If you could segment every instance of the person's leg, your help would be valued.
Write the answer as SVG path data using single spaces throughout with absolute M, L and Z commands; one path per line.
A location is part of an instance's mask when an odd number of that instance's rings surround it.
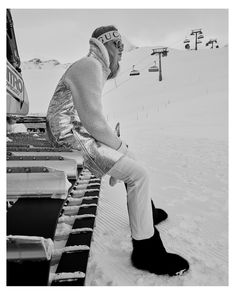
M 128 208 L 130 223 L 132 238 L 133 249 L 131 257 L 132 264 L 137 268 L 155 273 L 159 275 L 167 274 L 170 275 L 178 275 L 189 269 L 189 264 L 185 259 L 178 255 L 167 252 L 161 240 L 158 230 L 154 228 L 153 221 L 153 217 L 151 200 L 149 196 L 149 184 L 148 175 L 145 168 L 136 161 L 124 156 L 116 163 L 108 173 L 108 174 L 116 179 L 124 181 L 127 185 L 127 196 Z
M 168 214 L 163 210 L 159 208 L 155 208 L 155 206 L 153 201 L 151 198 L 152 211 L 153 217 L 153 221 L 154 225 L 157 225 L 168 218 Z M 115 178 L 111 177 L 109 182 L 110 186 L 114 186 L 117 182 L 117 180 Z M 126 190 L 127 192 L 127 185 L 128 184 L 124 183 Z
M 149 182 L 148 175 L 145 168 L 140 164 L 132 159 L 128 157 L 124 156 L 116 163 L 108 173 L 111 176 L 119 180 L 124 181 L 127 185 L 127 200 L 130 223 L 132 237 L 138 240 L 150 238 L 154 233 L 154 228 L 152 212 L 151 200 L 149 196 Z

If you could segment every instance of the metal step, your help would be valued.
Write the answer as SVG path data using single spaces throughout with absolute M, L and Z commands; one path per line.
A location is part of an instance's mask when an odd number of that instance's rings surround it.
M 54 170 L 49 168 L 43 167 L 9 167 L 7 170 L 7 200 L 15 200 L 19 198 L 26 197 L 33 197 L 37 198 L 49 196 L 52 198 L 58 198 L 65 199 L 68 193 L 68 189 L 71 187 L 71 183 L 67 179 L 66 174 L 62 171 Z
M 15 158 L 11 159 L 7 161 L 7 168 L 16 167 L 45 167 L 53 169 L 62 171 L 66 174 L 68 179 L 75 180 L 78 178 L 77 164 L 75 160 L 62 158 L 61 160 L 26 160 L 25 159 L 19 160 L 12 160 Z
M 83 166 L 83 160 L 82 153 L 79 151 L 73 151 L 69 152 L 61 151 L 57 151 L 56 149 L 52 151 L 16 151 L 8 153 L 8 156 L 23 156 L 21 157 L 28 156 L 34 157 L 43 156 L 49 156 L 47 157 L 55 156 L 60 157 L 60 156 L 66 159 L 71 159 L 76 161 L 78 167 L 82 168 Z

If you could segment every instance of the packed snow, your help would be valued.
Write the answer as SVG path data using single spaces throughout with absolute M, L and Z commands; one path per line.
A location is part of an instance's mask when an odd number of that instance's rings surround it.
M 156 60 L 158 66 L 158 57 L 151 56 L 152 48 L 136 48 L 124 54 L 119 76 L 114 80 L 108 81 L 103 94 L 104 114 L 113 128 L 118 120 L 121 125 L 121 135 L 139 160 L 150 170 L 150 194 L 156 206 L 165 209 L 170 217 L 157 226 L 167 250 L 184 256 L 190 263 L 190 269 L 185 275 L 178 277 L 159 276 L 138 270 L 131 266 L 130 256 L 132 250 L 124 184 L 119 183 L 114 187 L 109 187 L 107 176 L 103 179 L 95 230 L 87 272 L 86 285 L 146 286 L 150 285 L 165 286 L 209 286 L 228 285 L 228 84 L 228 47 L 211 50 L 187 51 L 170 49 L 167 57 L 162 57 L 163 81 L 158 81 L 159 73 L 148 72 L 148 68 L 152 66 Z M 30 113 L 45 113 L 56 84 L 67 66 L 48 62 L 46 67 L 25 67 L 23 71 L 30 102 Z M 140 76 L 128 76 L 133 66 L 140 71 Z

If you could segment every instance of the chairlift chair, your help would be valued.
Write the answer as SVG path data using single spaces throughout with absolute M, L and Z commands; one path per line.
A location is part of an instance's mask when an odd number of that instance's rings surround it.
M 184 38 L 186 39 L 182 42 L 185 43 L 190 43 L 190 40 L 188 38 Z
M 156 61 L 154 61 L 154 65 L 149 68 L 148 71 L 151 72 L 158 72 L 159 70 L 157 66 L 156 65 Z
M 203 33 L 202 35 L 201 33 L 198 37 L 198 39 L 203 39 L 204 37 Z
M 167 50 L 162 52 L 162 57 L 166 57 L 168 52 Z
M 131 72 L 130 71 L 130 76 L 135 76 L 140 75 L 140 72 L 139 71 L 134 69 L 135 65 L 134 64 Z
M 185 49 L 189 50 L 190 49 L 190 45 L 188 43 L 185 45 Z

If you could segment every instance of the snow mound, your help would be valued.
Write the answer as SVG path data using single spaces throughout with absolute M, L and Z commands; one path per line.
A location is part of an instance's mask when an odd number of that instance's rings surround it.
M 22 70 L 26 70 L 41 69 L 52 69 L 56 66 L 60 66 L 64 68 L 67 68 L 68 66 L 68 64 L 62 64 L 57 60 L 53 59 L 47 60 L 43 60 L 39 58 L 33 58 L 35 59 L 30 59 L 32 60 L 22 62 L 21 66 L 22 68 Z

